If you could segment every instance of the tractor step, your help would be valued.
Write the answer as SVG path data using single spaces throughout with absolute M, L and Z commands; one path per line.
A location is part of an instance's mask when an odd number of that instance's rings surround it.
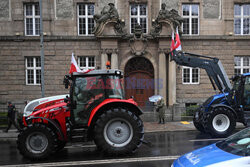
M 87 129 L 85 128 L 80 128 L 76 129 L 72 129 L 71 132 L 71 141 L 72 143 L 77 142 L 83 142 L 87 141 Z
M 250 111 L 245 111 L 243 112 L 244 114 L 244 122 L 248 128 L 249 126 L 250 128 Z

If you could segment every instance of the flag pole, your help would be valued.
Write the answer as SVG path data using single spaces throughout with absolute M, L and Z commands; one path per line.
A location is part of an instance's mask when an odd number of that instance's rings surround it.
M 39 0 L 40 16 L 40 47 L 41 51 L 40 49 L 41 65 L 41 94 L 43 98 L 44 96 L 44 90 L 45 92 L 44 83 L 44 46 L 43 31 L 43 24 L 42 9 L 42 0 Z

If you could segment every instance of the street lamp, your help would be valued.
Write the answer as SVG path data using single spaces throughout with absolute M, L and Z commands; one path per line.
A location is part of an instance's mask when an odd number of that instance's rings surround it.
M 44 43 L 43 36 L 43 24 L 42 9 L 42 0 L 39 0 L 40 16 L 40 48 L 41 64 L 41 94 L 43 98 L 44 96 L 44 45 L 43 41 Z

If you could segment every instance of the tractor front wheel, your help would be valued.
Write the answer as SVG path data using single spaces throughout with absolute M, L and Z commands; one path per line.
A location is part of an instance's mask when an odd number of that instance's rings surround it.
M 236 119 L 234 118 L 234 114 L 228 108 L 224 107 L 215 107 L 211 112 L 207 113 L 207 115 L 204 120 L 203 126 L 204 126 L 206 132 L 210 133 L 212 136 L 217 137 L 226 137 L 230 135 L 233 131 L 235 129 L 236 123 Z
M 202 133 L 206 132 L 204 130 L 204 128 L 202 124 L 201 118 L 197 118 L 199 117 L 199 111 L 196 111 L 193 118 L 193 123 L 196 129 L 200 131 Z
M 33 160 L 38 160 L 43 159 L 50 155 L 55 149 L 56 148 L 54 148 L 57 142 L 57 138 L 56 135 L 51 128 L 43 124 L 34 124 L 31 126 L 26 128 L 18 135 L 17 146 L 21 154 L 26 157 Z
M 122 108 L 116 108 L 107 111 L 102 114 L 97 121 L 94 130 L 94 140 L 98 148 L 109 154 L 123 154 L 130 153 L 136 150 L 142 143 L 144 137 L 144 133 L 143 124 L 140 118 L 132 112 Z
M 204 133 L 204 129 L 202 123 L 197 121 L 196 121 L 194 118 L 193 123 L 196 129 L 200 131 L 202 133 Z

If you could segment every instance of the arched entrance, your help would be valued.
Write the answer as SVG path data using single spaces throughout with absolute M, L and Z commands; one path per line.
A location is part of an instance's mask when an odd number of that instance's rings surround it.
M 130 98 L 132 95 L 140 107 L 146 108 L 151 105 L 148 100 L 150 96 L 154 95 L 154 68 L 151 62 L 147 59 L 143 57 L 137 57 L 130 59 L 127 63 L 125 67 L 125 90 L 126 98 Z

